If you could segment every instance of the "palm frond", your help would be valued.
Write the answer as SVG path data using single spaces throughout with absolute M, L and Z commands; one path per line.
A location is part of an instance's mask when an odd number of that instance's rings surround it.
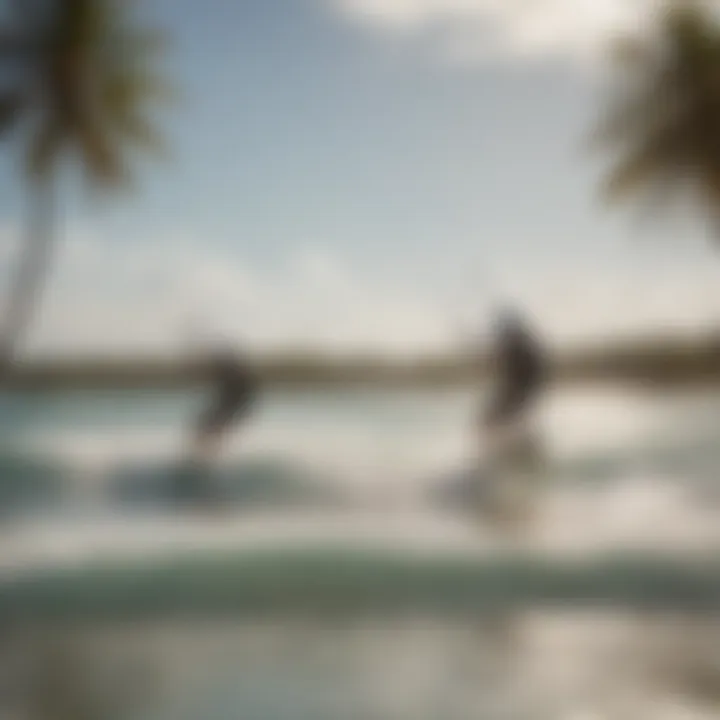
M 106 128 L 101 128 L 92 122 L 88 122 L 83 127 L 75 129 L 74 138 L 76 146 L 79 151 L 87 177 L 103 187 L 109 188 L 123 182 L 125 171 L 121 161 L 119 144 Z
M 117 114 L 121 115 L 143 104 L 153 102 L 160 104 L 166 104 L 172 102 L 175 98 L 174 90 L 157 76 L 147 73 L 128 71 L 124 69 L 120 72 L 114 73 L 106 79 L 104 90 L 99 100 L 110 119 Z
M 714 203 L 716 214 L 720 204 L 720 27 L 705 5 L 689 0 L 685 2 L 668 0 L 652 33 L 641 38 L 623 39 L 614 46 L 617 73 L 606 108 L 589 138 L 592 148 L 611 153 L 615 161 L 602 186 L 602 197 L 611 204 L 631 198 L 657 210 L 669 211 L 679 205 L 670 201 L 672 197 L 694 195 L 696 201 Z
M 678 128 L 671 127 L 648 137 L 637 144 L 621 159 L 611 171 L 605 181 L 602 194 L 608 203 L 615 203 L 639 192 L 646 186 L 652 187 L 657 181 L 668 182 L 667 178 L 677 177 L 679 181 L 683 180 L 690 169 L 691 155 L 685 151 L 685 140 Z
M 117 118 L 118 124 L 118 130 L 124 138 L 130 141 L 141 149 L 151 153 L 160 158 L 167 158 L 169 154 L 168 149 L 163 137 L 152 124 L 150 121 L 136 114 L 128 114 Z
M 28 109 L 39 122 L 39 129 L 32 138 L 27 153 L 27 170 L 30 177 L 40 177 L 49 170 L 61 148 L 74 149 L 89 178 L 106 187 L 123 181 L 128 172 L 122 159 L 127 144 L 164 156 L 166 150 L 161 135 L 145 118 L 150 103 L 163 104 L 175 99 L 173 91 L 160 77 L 154 66 L 159 52 L 167 45 L 167 36 L 150 28 L 138 27 L 131 12 L 132 0 L 17 0 L 16 14 L 22 31 L 0 32 L 0 64 L 10 57 L 10 52 L 22 47 L 25 74 L 39 83 L 32 93 L 18 81 L 22 92 L 0 93 L 0 133 L 11 128 Z M 35 12 L 28 12 L 31 3 Z
M 671 88 L 658 82 L 658 86 L 637 90 L 635 95 L 612 100 L 590 135 L 591 148 L 604 151 L 616 145 L 625 143 L 658 132 L 659 127 L 682 127 L 687 120 L 687 106 L 673 92 Z
M 170 88 L 159 77 L 152 67 L 155 53 L 162 41 L 162 35 L 151 30 L 136 27 L 129 11 L 130 2 L 118 0 L 61 0 L 62 19 L 58 19 L 57 46 L 65 53 L 69 50 L 76 61 L 69 76 L 50 76 L 54 84 L 49 95 L 56 103 L 56 113 L 64 113 L 72 139 L 89 180 L 105 188 L 114 187 L 127 181 L 128 169 L 123 159 L 126 145 L 130 143 L 157 154 L 164 154 L 164 148 L 160 134 L 144 118 L 144 107 L 152 102 L 165 102 L 171 98 Z

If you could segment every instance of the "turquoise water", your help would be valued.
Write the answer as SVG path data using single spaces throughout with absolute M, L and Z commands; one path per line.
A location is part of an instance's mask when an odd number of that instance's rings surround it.
M 443 479 L 472 466 L 481 452 L 471 426 L 476 399 L 472 391 L 353 391 L 269 393 L 248 430 L 230 435 L 217 464 L 217 481 L 226 486 L 237 504 L 295 505 L 307 495 L 306 508 L 320 502 L 410 507 L 425 498 L 431 486 L 442 487 Z M 34 491 L 54 504 L 62 499 L 66 507 L 83 508 L 85 512 L 130 511 L 130 505 L 164 499 L 165 485 L 187 449 L 187 433 L 203 403 L 203 395 L 184 392 L 82 392 L 0 397 L 0 465 L 6 513 L 32 510 Z M 547 454 L 545 474 L 552 485 L 568 491 L 590 484 L 628 491 L 652 483 L 686 488 L 704 486 L 710 496 L 719 456 L 720 394 L 661 396 L 630 388 L 585 388 L 554 392 L 544 407 L 539 421 L 545 435 Z
M 0 397 L 0 494 L 5 530 L 12 529 L 10 561 L 32 556 L 42 559 L 43 547 L 66 545 L 80 554 L 84 546 L 141 552 L 173 546 L 226 549 L 247 545 L 304 542 L 376 542 L 459 549 L 494 547 L 493 528 L 482 518 L 468 517 L 463 496 L 453 498 L 452 489 L 482 462 L 483 451 L 471 423 L 477 399 L 472 391 L 351 390 L 268 393 L 251 425 L 229 437 L 207 481 L 225 501 L 221 516 L 193 517 L 173 502 L 178 470 L 187 449 L 187 432 L 205 399 L 199 394 L 164 392 L 81 392 Z M 544 437 L 546 461 L 532 482 L 543 491 L 532 526 L 524 532 L 531 547 L 555 553 L 604 550 L 703 549 L 720 542 L 720 513 L 716 477 L 720 451 L 720 395 L 706 392 L 681 395 L 650 394 L 636 388 L 589 387 L 554 391 L 537 418 Z
M 28 664 L 14 671 L 34 683 L 48 627 L 63 630 L 91 656 L 80 675 L 105 667 L 110 678 L 124 677 L 112 664 L 123 663 L 149 685 L 143 692 L 119 688 L 138 705 L 113 717 L 249 719 L 320 718 L 517 718 L 559 720 L 581 718 L 700 718 L 718 716 L 708 686 L 720 685 L 719 642 L 714 610 L 720 606 L 720 499 L 716 490 L 720 445 L 720 396 L 706 392 L 670 396 L 626 388 L 585 388 L 554 391 L 540 414 L 548 460 L 537 482 L 532 517 L 516 532 L 506 534 L 461 501 L 448 505 L 445 491 L 483 456 L 470 426 L 476 398 L 466 391 L 372 391 L 272 393 L 250 428 L 231 437 L 210 480 L 224 494 L 225 506 L 212 513 L 174 504 L 172 475 L 186 447 L 186 430 L 204 401 L 200 395 L 165 392 L 64 393 L 0 398 L 2 521 L 0 525 L 0 617 L 12 619 L 14 643 L 29 655 Z M 3 696 L 3 675 L 23 653 L 0 652 L 0 710 L 29 703 L 30 689 L 17 701 Z

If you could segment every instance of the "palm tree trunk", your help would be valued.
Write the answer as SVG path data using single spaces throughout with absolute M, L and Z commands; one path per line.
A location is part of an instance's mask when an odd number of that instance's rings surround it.
M 6 309 L 0 334 L 0 381 L 5 381 L 10 373 L 17 357 L 20 347 L 26 336 L 32 322 L 41 298 L 51 259 L 55 205 L 54 200 L 54 181 L 52 175 L 49 174 L 33 184 L 26 243 L 18 251 L 17 264 L 10 279 L 10 286 Z

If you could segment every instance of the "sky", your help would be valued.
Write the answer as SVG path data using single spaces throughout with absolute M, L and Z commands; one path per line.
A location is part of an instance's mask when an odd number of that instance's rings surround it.
M 648 0 L 310 0 L 143 0 L 142 21 L 165 29 L 172 41 L 162 69 L 180 94 L 176 103 L 156 114 L 171 149 L 168 161 L 139 160 L 134 194 L 101 200 L 80 193 L 69 166 L 61 184 L 59 235 L 52 277 L 29 342 L 31 352 L 55 353 L 176 352 L 222 337 L 262 350 L 293 349 L 417 353 L 458 347 L 486 323 L 497 302 L 514 302 L 526 310 L 552 344 L 584 343 L 612 337 L 700 328 L 720 319 L 720 257 L 714 253 L 700 218 L 672 225 L 639 226 L 630 214 L 607 211 L 596 195 L 603 159 L 588 153 L 585 141 L 602 105 L 607 41 L 617 31 L 643 32 L 655 6 Z M 17 172 L 19 146 L 10 141 L 0 150 L 0 256 L 6 281 L 27 213 L 26 192 Z

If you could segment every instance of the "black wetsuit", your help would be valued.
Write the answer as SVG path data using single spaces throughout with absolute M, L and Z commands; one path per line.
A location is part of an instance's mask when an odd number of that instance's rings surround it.
M 194 441 L 190 455 L 180 467 L 175 480 L 176 499 L 182 502 L 217 501 L 221 498 L 208 473 L 215 449 L 214 444 L 234 424 L 247 419 L 249 413 L 252 409 L 259 391 L 257 379 L 247 363 L 230 353 L 224 353 L 213 358 L 209 371 L 214 393 L 207 409 L 201 415 L 194 429 Z
M 489 407 L 484 414 L 484 420 L 486 425 L 496 425 L 511 421 L 520 416 L 534 400 L 545 379 L 545 366 L 541 351 L 533 337 L 519 324 L 514 324 L 504 330 L 500 343 L 498 363 L 500 376 L 497 389 Z
M 231 355 L 225 355 L 215 359 L 212 369 L 212 381 L 215 387 L 215 395 L 208 409 L 201 417 L 197 428 L 199 437 L 204 438 L 214 436 L 226 429 L 231 423 L 244 420 L 252 408 L 258 392 L 258 383 L 256 377 L 247 364 Z

